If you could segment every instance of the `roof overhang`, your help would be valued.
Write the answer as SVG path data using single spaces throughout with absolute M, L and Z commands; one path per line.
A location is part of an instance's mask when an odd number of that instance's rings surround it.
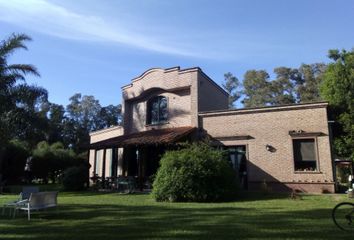
M 188 126 L 187 127 L 167 128 L 160 129 L 156 129 L 134 133 L 120 136 L 108 139 L 90 144 L 90 149 L 103 149 L 119 147 L 133 146 L 156 145 L 164 145 L 173 144 L 177 142 L 182 141 L 193 132 L 197 128 Z

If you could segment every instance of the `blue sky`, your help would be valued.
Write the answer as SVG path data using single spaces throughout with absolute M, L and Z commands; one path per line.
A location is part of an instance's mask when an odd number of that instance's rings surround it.
M 354 45 L 354 1 L 350 0 L 333 1 L 329 0 L 298 0 L 294 1 L 276 0 L 236 0 L 232 1 L 182 0 L 177 1 L 157 0 L 74 0 L 0 0 L 0 39 L 4 39 L 12 33 L 26 33 L 32 37 L 33 41 L 28 43 L 29 51 L 19 51 L 11 58 L 11 62 L 35 64 L 41 73 L 41 78 L 29 77 L 27 81 L 44 87 L 49 91 L 49 101 L 66 105 L 70 96 L 79 92 L 85 95 L 93 95 L 104 105 L 121 103 L 121 86 L 129 83 L 131 79 L 152 67 L 166 68 L 176 66 L 184 68 L 198 66 L 220 85 L 223 79 L 223 74 L 230 71 L 241 80 L 246 71 L 252 69 L 266 69 L 271 75 L 274 68 L 280 66 L 297 67 L 302 63 L 327 62 L 327 49 L 339 48 L 352 49 Z

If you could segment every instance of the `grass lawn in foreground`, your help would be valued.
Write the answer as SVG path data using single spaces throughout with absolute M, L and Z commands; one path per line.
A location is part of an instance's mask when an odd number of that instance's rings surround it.
M 123 195 L 115 193 L 106 193 L 82 192 L 80 193 L 59 193 L 58 208 L 34 213 L 30 222 L 27 221 L 26 213 L 22 213 L 14 219 L 6 215 L 0 217 L 0 239 L 44 239 L 48 240 L 87 239 L 103 240 L 114 239 L 232 239 L 354 239 L 354 233 L 344 232 L 336 228 L 331 219 L 331 210 L 339 202 L 348 200 L 345 195 L 304 195 L 301 200 L 290 200 L 287 195 L 266 195 L 251 193 L 247 193 L 237 201 L 226 203 L 156 203 L 149 194 L 141 194 Z M 0 204 L 16 199 L 17 195 L 0 195 Z

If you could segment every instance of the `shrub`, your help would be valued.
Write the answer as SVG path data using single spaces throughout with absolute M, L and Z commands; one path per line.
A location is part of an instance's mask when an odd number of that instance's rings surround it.
M 184 201 L 205 202 L 231 200 L 236 195 L 237 185 L 236 175 L 229 163 L 224 157 L 223 152 L 212 148 L 205 144 L 201 143 L 197 144 L 195 143 L 184 149 L 176 151 L 170 151 L 165 153 L 160 162 L 160 166 L 153 184 L 153 196 L 158 201 Z
M 0 181 L 6 181 L 6 184 L 16 184 L 21 183 L 21 180 L 25 177 L 24 171 L 26 160 L 30 155 L 27 144 L 23 142 L 16 140 L 12 140 L 5 146 L 4 150 L 4 154 L 2 157 L 3 177 Z
M 64 189 L 64 190 L 68 190 L 73 191 L 83 190 L 87 181 L 88 169 L 84 166 L 76 166 L 68 168 L 64 171 L 63 175 L 62 182 Z
M 76 155 L 71 149 L 65 149 L 62 143 L 58 142 L 50 145 L 46 142 L 40 142 L 36 148 L 33 152 L 32 167 L 33 175 L 38 179 L 42 179 L 46 183 L 50 179 L 54 184 L 63 171 L 70 167 L 82 165 L 84 162 L 81 157 Z

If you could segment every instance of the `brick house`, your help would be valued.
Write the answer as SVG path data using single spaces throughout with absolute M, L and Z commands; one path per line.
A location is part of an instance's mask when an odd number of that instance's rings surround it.
M 140 76 L 132 80 L 130 84 L 122 87 L 124 124 L 90 133 L 91 141 L 89 155 L 91 177 L 95 176 L 103 178 L 121 176 L 136 176 L 141 184 L 147 181 L 156 172 L 159 165 L 159 159 L 166 149 L 174 149 L 180 142 L 193 141 L 206 137 L 213 146 L 227 150 L 233 167 L 239 174 L 242 187 L 249 189 L 259 189 L 265 181 L 274 191 L 287 191 L 294 189 L 306 192 L 334 192 L 333 168 L 330 147 L 329 129 L 327 118 L 327 103 L 323 102 L 282 106 L 274 106 L 244 109 L 228 110 L 228 94 L 199 68 L 182 69 L 176 67 L 167 69 L 154 68 L 146 71 Z

